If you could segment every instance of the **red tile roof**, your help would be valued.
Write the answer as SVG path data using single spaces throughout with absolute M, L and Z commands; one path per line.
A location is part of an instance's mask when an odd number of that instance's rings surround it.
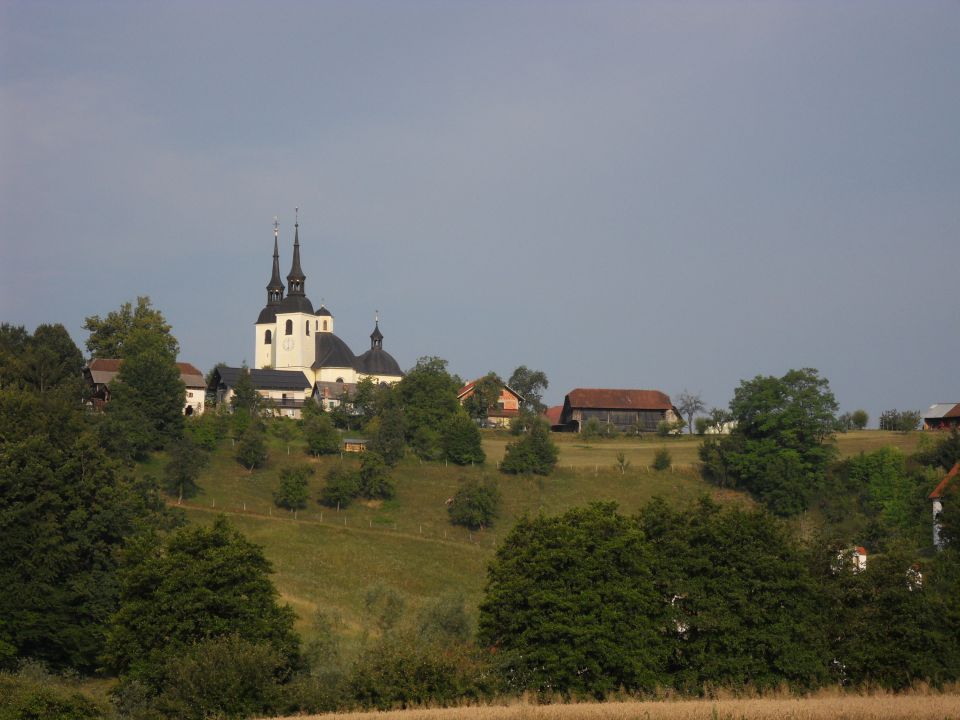
M 107 384 L 119 370 L 123 359 L 94 358 L 88 363 L 88 367 L 95 382 Z M 190 363 L 178 362 L 176 364 L 180 372 L 182 379 L 188 387 L 205 387 L 205 380 L 202 372 Z
M 597 389 L 577 388 L 568 393 L 567 400 L 571 408 L 621 409 L 630 410 L 669 410 L 673 408 L 669 396 L 659 391 L 653 390 Z
M 543 415 L 551 425 L 557 425 L 560 423 L 560 419 L 563 409 L 562 405 L 548 407 L 544 412 Z
M 476 384 L 481 379 L 477 379 L 468 383 L 458 390 L 457 395 L 458 399 L 462 399 L 469 394 Z M 502 389 L 515 396 L 519 401 L 524 401 L 521 395 L 504 383 L 501 384 Z
M 938 499 L 944 496 L 947 492 L 956 493 L 958 489 L 957 484 L 953 482 L 960 474 L 960 462 L 957 462 L 927 498 L 933 500 Z

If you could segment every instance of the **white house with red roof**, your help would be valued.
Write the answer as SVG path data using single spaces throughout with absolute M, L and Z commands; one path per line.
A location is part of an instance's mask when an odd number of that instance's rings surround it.
M 115 359 L 93 358 L 82 371 L 86 380 L 91 389 L 91 400 L 95 408 L 101 409 L 109 400 L 110 395 L 109 384 L 117 375 L 122 364 L 122 359 Z M 184 415 L 203 414 L 205 405 L 206 385 L 203 373 L 190 363 L 177 362 L 181 380 L 185 384 Z

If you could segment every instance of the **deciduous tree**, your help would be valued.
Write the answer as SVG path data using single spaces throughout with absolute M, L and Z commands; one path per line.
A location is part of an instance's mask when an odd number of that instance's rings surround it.
M 707 408 L 703 401 L 700 393 L 690 393 L 685 388 L 678 398 L 677 408 L 682 416 L 687 418 L 688 433 L 693 434 L 693 417 Z
M 134 331 L 144 331 L 160 338 L 166 354 L 174 358 L 178 355 L 179 347 L 177 340 L 171 333 L 171 328 L 160 311 L 152 307 L 149 297 L 141 296 L 137 298 L 135 309 L 129 302 L 123 304 L 118 311 L 111 311 L 105 318 L 95 315 L 87 317 L 83 327 L 91 333 L 85 345 L 94 358 L 114 358 L 125 359 L 129 354 L 128 342 Z
M 458 412 L 447 424 L 443 431 L 442 442 L 444 457 L 451 462 L 458 465 L 481 464 L 485 461 L 485 454 L 482 448 L 480 431 L 475 422 L 464 412 Z
M 548 387 L 549 383 L 546 375 L 543 371 L 529 369 L 524 364 L 514 370 L 509 379 L 507 384 L 524 398 L 524 406 L 539 415 L 547 409 L 542 400 L 542 394 Z

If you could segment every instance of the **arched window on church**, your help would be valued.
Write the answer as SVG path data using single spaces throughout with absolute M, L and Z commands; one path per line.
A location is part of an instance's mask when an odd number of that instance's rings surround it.
M 327 331 L 327 322 L 325 319 L 323 322 L 323 331 Z
M 308 337 L 310 334 L 309 325 L 309 321 L 306 321 L 305 324 L 305 332 Z
M 270 329 L 265 330 L 264 339 L 264 344 L 268 345 L 272 344 L 272 333 Z
M 288 335 L 292 335 L 293 329 L 293 325 L 292 320 L 288 319 L 286 322 L 285 327 L 285 334 Z

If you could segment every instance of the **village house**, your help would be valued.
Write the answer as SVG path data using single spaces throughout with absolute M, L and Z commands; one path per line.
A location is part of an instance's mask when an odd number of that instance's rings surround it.
M 510 420 L 518 416 L 524 400 L 522 396 L 504 383 L 495 403 L 488 407 L 485 421 L 488 426 L 499 427 L 509 426 Z M 457 398 L 460 404 L 464 405 L 476 392 L 476 385 L 482 379 L 478 379 L 466 384 L 458 392 Z
M 604 425 L 611 424 L 620 432 L 655 432 L 660 421 L 675 423 L 680 420 L 680 413 L 673 405 L 668 395 L 656 390 L 618 389 L 598 389 L 576 388 L 566 395 L 560 416 L 558 426 L 567 431 L 580 432 L 587 421 L 594 418 Z
M 91 402 L 94 408 L 102 410 L 109 401 L 110 397 L 109 383 L 117 376 L 122 364 L 122 359 L 112 359 L 94 358 L 83 369 L 84 378 L 90 387 L 91 391 Z M 184 407 L 183 411 L 185 415 L 203 414 L 205 406 L 206 383 L 202 372 L 190 363 L 178 362 L 176 366 L 180 372 L 180 377 L 186 388 Z
M 264 399 L 274 414 L 295 418 L 301 417 L 303 405 L 313 396 L 313 389 L 310 382 L 302 371 L 289 370 L 249 369 L 251 384 Z M 209 388 L 217 405 L 228 406 L 234 396 L 237 383 L 244 368 L 218 367 L 213 371 Z

